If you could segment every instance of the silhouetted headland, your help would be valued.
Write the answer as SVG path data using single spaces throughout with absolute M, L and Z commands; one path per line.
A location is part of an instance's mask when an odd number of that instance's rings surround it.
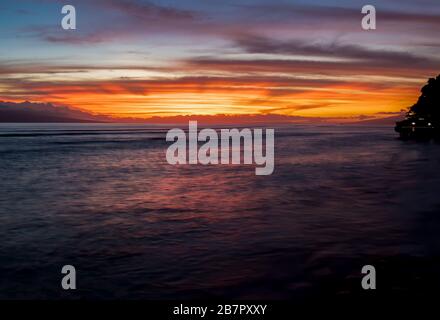
M 435 78 L 430 78 L 425 86 L 421 90 L 421 95 L 416 104 L 409 108 L 405 119 L 396 123 L 395 131 L 399 133 L 402 139 L 434 139 L 439 140 L 440 136 L 440 75 Z

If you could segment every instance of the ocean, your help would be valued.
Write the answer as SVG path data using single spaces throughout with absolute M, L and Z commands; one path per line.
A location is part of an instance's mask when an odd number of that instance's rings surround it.
M 177 299 L 208 298 L 244 299 L 324 299 L 328 297 L 362 295 L 361 270 L 364 265 L 374 265 L 377 270 L 377 286 L 382 288 L 382 294 L 434 291 L 439 285 L 440 255 L 440 145 L 433 142 L 400 141 L 391 127 L 289 125 L 275 127 L 275 169 L 271 176 L 255 176 L 255 165 L 169 165 L 165 159 L 167 127 L 160 125 L 93 124 L 0 124 L 0 299 Z M 77 288 L 74 292 L 61 290 L 62 265 L 74 265 L 77 271 Z

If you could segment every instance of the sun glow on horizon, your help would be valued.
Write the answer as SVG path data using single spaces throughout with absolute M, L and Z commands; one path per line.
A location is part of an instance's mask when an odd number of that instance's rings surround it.
M 380 31 L 366 32 L 360 28 L 360 3 L 334 5 L 334 10 L 344 8 L 346 17 L 335 19 L 326 13 L 331 5 L 313 4 L 304 5 L 279 3 L 266 0 L 251 5 L 240 0 L 232 7 L 226 3 L 209 3 L 202 5 L 192 1 L 182 1 L 173 6 L 157 0 L 152 3 L 140 0 L 116 1 L 112 3 L 79 1 L 78 30 L 63 31 L 56 23 L 61 19 L 57 4 L 47 2 L 44 6 L 37 6 L 31 1 L 25 0 L 19 3 L 10 1 L 8 14 L 17 19 L 0 19 L 9 32 L 0 34 L 5 51 L 0 56 L 0 100 L 13 102 L 32 101 L 76 108 L 90 113 L 120 118 L 131 117 L 145 119 L 153 116 L 271 114 L 301 117 L 358 117 L 363 116 L 382 117 L 388 114 L 397 113 L 415 103 L 421 87 L 427 78 L 438 74 L 440 67 L 436 46 L 438 21 L 432 18 L 433 8 L 415 14 L 410 10 L 403 12 L 390 5 L 387 17 L 382 18 Z M 403 16 L 416 28 L 408 28 L 404 40 L 401 35 Z M 33 14 L 24 19 L 24 9 Z M 52 21 L 50 27 L 42 21 Z M 22 37 L 14 36 L 20 32 L 24 32 Z

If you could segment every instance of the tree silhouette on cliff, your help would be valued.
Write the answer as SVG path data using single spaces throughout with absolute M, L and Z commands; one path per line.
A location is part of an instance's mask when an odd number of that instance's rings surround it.
M 430 78 L 425 86 L 421 90 L 421 94 L 416 104 L 409 108 L 408 117 L 421 117 L 433 120 L 434 121 L 440 121 L 440 74 L 435 78 Z

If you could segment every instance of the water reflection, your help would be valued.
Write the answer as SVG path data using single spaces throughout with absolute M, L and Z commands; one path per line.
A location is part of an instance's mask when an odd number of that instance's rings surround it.
M 17 127 L 1 126 L 0 139 L 0 173 L 2 178 L 0 200 L 0 271 L 6 280 L 0 284 L 0 298 L 32 298 L 63 297 L 57 276 L 61 265 L 74 264 L 80 274 L 79 296 L 97 298 L 180 298 L 203 297 L 256 298 L 286 298 L 357 292 L 360 266 L 372 262 L 395 268 L 396 261 L 415 261 L 421 277 L 439 253 L 438 228 L 439 201 L 438 197 L 440 149 L 436 144 L 421 144 L 397 141 L 389 128 L 283 127 L 276 130 L 275 173 L 270 176 L 255 176 L 254 166 L 170 166 L 166 161 L 165 128 L 137 126 L 57 127 L 44 128 L 31 126 Z

